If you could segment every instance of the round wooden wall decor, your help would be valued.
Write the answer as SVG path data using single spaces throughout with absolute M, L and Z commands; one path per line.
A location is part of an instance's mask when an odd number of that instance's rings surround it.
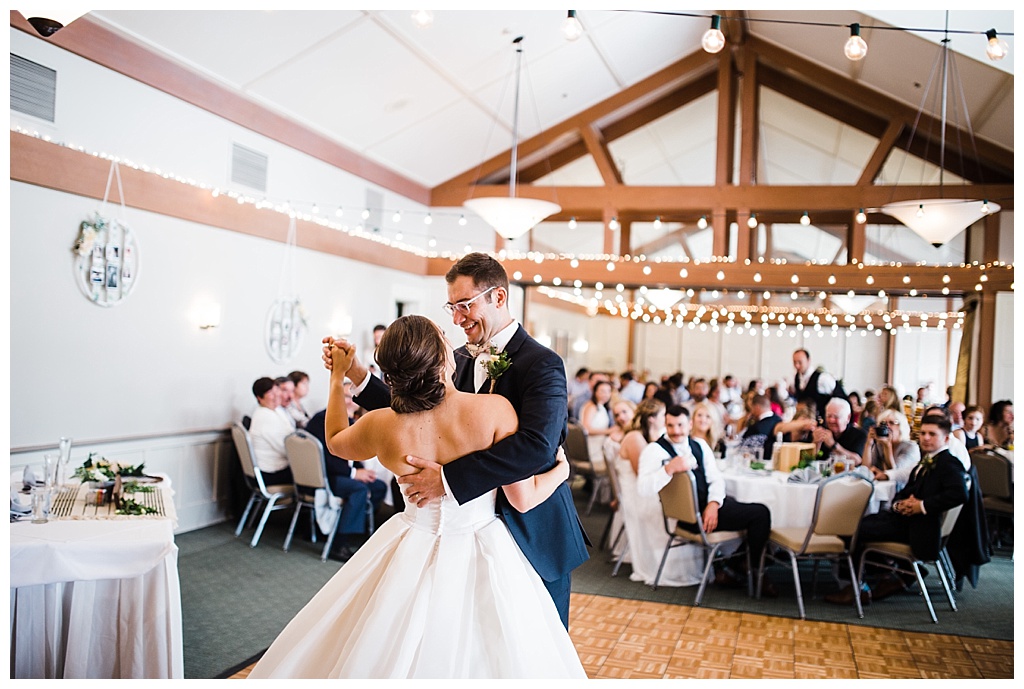
M 119 304 L 130 295 L 138 281 L 139 267 L 139 249 L 132 230 L 120 220 L 107 218 L 97 214 L 92 218 L 81 222 L 79 235 L 74 247 L 74 267 L 76 281 L 82 294 L 94 304 L 106 307 Z

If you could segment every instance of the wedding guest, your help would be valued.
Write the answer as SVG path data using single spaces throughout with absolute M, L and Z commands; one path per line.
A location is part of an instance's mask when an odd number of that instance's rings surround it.
M 849 403 L 845 398 L 836 397 L 830 399 L 825 408 L 825 425 L 815 429 L 813 435 L 820 457 L 824 459 L 845 459 L 847 468 L 858 465 L 861 461 L 867 436 L 863 431 L 850 423 L 851 412 Z
M 909 476 L 909 472 L 920 460 L 920 447 L 910 439 L 910 429 L 905 414 L 888 409 L 880 414 L 876 425 L 868 431 L 867 440 L 862 457 L 864 465 L 869 466 L 876 480 L 881 481 L 890 480 L 894 477 Z M 903 482 L 898 482 L 897 491 L 903 488 Z
M 742 435 L 744 446 L 759 447 L 763 451 L 762 458 L 766 461 L 771 460 L 775 441 L 775 427 L 784 420 L 777 414 L 773 410 L 769 397 L 763 394 L 753 396 L 751 401 L 752 409 L 751 415 L 754 420 L 744 431 Z
M 858 392 L 853 391 L 848 394 L 847 399 L 851 407 L 851 422 L 855 425 L 861 427 L 861 415 L 863 411 L 863 404 L 861 396 Z
M 786 388 L 784 381 L 780 383 L 769 387 L 765 392 L 770 404 L 770 409 L 773 414 L 781 418 L 785 414 L 784 399 L 783 395 Z
M 959 459 L 965 470 L 969 472 L 971 467 L 971 461 L 969 452 L 962 440 L 950 432 L 947 438 L 948 449 L 953 456 Z M 925 408 L 923 412 L 923 416 L 941 416 L 950 422 L 950 414 L 948 408 L 939 404 L 934 404 Z
M 643 398 L 645 388 L 644 384 L 636 380 L 632 372 L 627 370 L 621 373 L 619 377 L 620 384 L 619 395 L 623 398 L 630 401 L 635 405 L 639 403 Z
M 595 384 L 591 398 L 583 407 L 581 413 L 581 424 L 586 431 L 589 454 L 592 463 L 597 471 L 604 471 L 605 463 L 602 447 L 605 439 L 613 430 L 614 426 L 611 409 L 612 386 L 608 380 L 600 380 Z
M 641 401 L 649 399 L 654 399 L 656 395 L 660 388 L 658 384 L 652 381 L 650 381 L 645 384 L 643 396 Z
M 694 405 L 692 413 L 692 427 L 690 437 L 704 441 L 715 453 L 723 454 L 725 449 L 723 424 L 716 414 L 709 400 Z
M 304 429 L 309 420 L 310 416 L 302 404 L 302 399 L 308 395 L 309 389 L 309 376 L 304 372 L 295 370 L 288 374 L 288 378 L 292 381 L 294 388 L 291 404 L 287 408 L 295 423 L 296 427 Z
M 775 426 L 773 434 L 783 433 L 783 442 L 813 442 L 813 431 L 818 426 L 816 409 L 814 401 L 808 397 L 797 402 L 793 417 L 788 421 L 782 421 Z
M 877 397 L 881 409 L 892 409 L 896 411 L 903 412 L 903 406 L 900 395 L 895 387 L 891 385 L 885 385 L 880 390 Z
M 982 431 L 982 427 L 984 423 L 984 414 L 982 409 L 977 404 L 966 408 L 963 414 L 963 423 L 961 428 L 955 430 L 952 435 L 961 440 L 969 451 L 974 448 L 987 444 Z
M 722 380 L 721 386 L 720 401 L 727 407 L 736 402 L 741 402 L 741 393 L 738 382 L 733 375 L 727 374 Z
M 964 423 L 964 414 L 967 406 L 962 402 L 956 401 L 951 401 L 947 406 L 950 413 L 951 424 L 954 431 L 963 427 Z
M 295 386 L 292 380 L 285 375 L 274 380 L 275 385 L 278 389 L 278 405 L 276 412 L 289 423 L 293 430 L 296 428 L 296 421 L 288 409 L 292 403 L 294 395 Z
M 608 472 L 618 472 L 617 465 L 620 459 L 621 444 L 625 436 L 631 429 L 637 406 L 630 400 L 619 398 L 611 406 L 614 423 L 611 431 L 605 438 L 602 450 Z M 611 533 L 617 533 L 622 524 L 621 496 L 617 503 L 613 502 L 611 506 L 615 513 L 612 524 Z M 623 544 L 621 541 L 613 556 L 617 557 Z
M 877 418 L 881 411 L 880 406 L 877 400 L 873 399 L 867 399 L 862 410 L 859 424 L 860 428 L 866 432 L 877 423 Z
M 990 408 L 988 419 L 988 423 L 985 428 L 984 435 L 990 444 L 1002 447 L 1012 446 L 1014 433 L 1013 426 L 1014 421 L 1013 406 L 1011 400 L 1002 400 L 994 403 Z
M 253 383 L 252 390 L 258 405 L 251 415 L 251 422 L 249 430 L 254 462 L 261 471 L 265 485 L 292 485 L 293 479 L 285 448 L 284 439 L 295 430 L 288 419 L 278 413 L 279 401 L 279 388 L 270 377 L 261 377 Z
M 660 499 L 657 494 L 639 495 L 637 487 L 637 474 L 641 455 L 646 447 L 664 434 L 666 408 L 660 400 L 644 400 L 637 408 L 631 428 L 622 441 L 619 460 L 616 465 L 620 479 L 621 509 L 629 546 L 629 556 L 632 567 L 631 580 L 653 585 L 664 553 L 666 539 L 665 522 Z M 699 583 L 701 576 L 701 558 L 696 548 L 673 548 L 669 552 L 658 586 L 689 586 Z
M 570 413 L 577 408 L 577 400 L 581 399 L 585 400 L 589 398 L 591 394 L 590 381 L 589 383 L 590 370 L 586 367 L 581 367 L 577 371 L 573 379 L 569 381 L 567 387 L 568 401 Z M 577 420 L 577 417 L 573 416 L 571 420 Z

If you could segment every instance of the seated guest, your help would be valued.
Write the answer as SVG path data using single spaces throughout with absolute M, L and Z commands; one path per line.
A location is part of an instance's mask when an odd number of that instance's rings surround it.
M 859 427 L 866 432 L 877 423 L 877 419 L 881 411 L 880 405 L 877 400 L 872 398 L 865 401 L 860 417 Z
M 883 386 L 878 395 L 878 402 L 881 409 L 887 408 L 902 412 L 904 408 L 899 394 L 896 388 L 890 384 Z
M 996 402 L 991 406 L 988 417 L 988 422 L 985 428 L 984 435 L 990 444 L 1005 448 L 1013 445 L 1014 424 L 1013 403 L 1007 399 Z
M 896 495 L 891 510 L 863 516 L 857 534 L 857 546 L 853 557 L 857 563 L 863 556 L 864 545 L 870 542 L 894 542 L 908 544 L 916 557 L 925 560 L 936 560 L 941 546 L 941 522 L 944 512 L 966 502 L 968 497 L 965 472 L 961 463 L 949 453 L 947 445 L 950 429 L 949 419 L 939 415 L 926 415 L 922 420 L 918 440 L 923 457 L 910 476 L 906 487 Z M 903 590 L 916 579 L 911 575 L 888 574 L 867 591 L 861 593 L 863 599 L 880 600 Z M 853 602 L 854 591 L 852 585 L 840 592 L 824 597 L 827 602 L 847 605 Z
M 274 380 L 268 377 L 261 377 L 254 382 L 252 389 L 258 405 L 252 414 L 249 432 L 255 464 L 261 471 L 265 485 L 291 485 L 293 480 L 284 445 L 285 438 L 294 431 L 290 421 L 278 413 L 279 403 L 279 389 Z
M 955 401 L 951 401 L 946 405 L 949 412 L 953 430 L 954 432 L 957 430 L 962 428 L 964 424 L 964 414 L 966 410 L 966 406 L 963 402 Z
M 879 415 L 878 423 L 870 429 L 862 458 L 864 465 L 870 467 L 877 481 L 898 480 L 898 489 L 902 489 L 909 477 L 909 473 L 920 460 L 920 451 L 918 445 L 910 440 L 909 422 L 902 413 L 887 409 Z
M 293 381 L 287 376 L 275 378 L 274 383 L 278 390 L 278 405 L 276 412 L 289 422 L 293 430 L 296 428 L 296 421 L 289 410 L 293 401 L 295 385 Z
M 772 410 L 771 398 L 764 394 L 756 394 L 751 400 L 751 417 L 753 421 L 744 431 L 742 435 L 742 445 L 748 447 L 760 447 L 763 451 L 763 457 L 765 461 L 771 460 L 775 439 L 775 427 L 782 422 L 782 418 Z
M 602 448 L 606 437 L 612 432 L 615 426 L 611 411 L 612 385 L 608 380 L 600 380 L 595 383 L 590 400 L 585 403 L 581 410 L 580 424 L 587 433 L 587 442 L 590 460 L 596 470 L 600 472 L 604 470 L 605 462 Z
M 963 441 L 951 432 L 947 440 L 950 453 L 961 461 L 965 471 L 969 471 L 971 467 L 971 461 L 969 452 Z M 925 408 L 923 416 L 934 415 L 938 415 L 943 417 L 951 423 L 949 411 L 945 406 L 934 404 Z
M 645 447 L 640 455 L 637 487 L 639 495 L 656 496 L 678 472 L 692 471 L 696 479 L 699 505 L 704 530 L 710 534 L 717 530 L 746 530 L 751 563 L 758 563 L 767 543 L 771 529 L 771 514 L 765 505 L 757 503 L 740 503 L 725 496 L 725 481 L 707 444 L 689 437 L 690 427 L 689 413 L 684 406 L 676 405 L 666 411 L 666 434 Z M 747 585 L 726 565 L 716 575 L 715 583 L 727 586 L 743 586 Z M 777 589 L 767 581 L 761 592 L 776 597 Z M 742 571 L 746 562 L 741 558 L 733 558 L 740 563 L 732 565 Z M 678 524 L 684 529 L 688 524 Z
M 288 378 L 292 381 L 294 387 L 291 404 L 287 406 L 287 410 L 291 415 L 297 428 L 304 428 L 309 419 L 309 414 L 302 404 L 301 400 L 308 395 L 309 389 L 309 376 L 305 372 L 299 371 L 294 371 L 288 374 Z
M 783 433 L 783 442 L 813 442 L 813 432 L 818 425 L 817 421 L 816 404 L 810 397 L 797 401 L 794 414 L 790 421 L 782 421 L 775 426 L 773 434 Z
M 986 444 L 985 438 L 982 432 L 982 427 L 984 423 L 984 414 L 981 408 L 975 404 L 966 408 L 963 414 L 963 423 L 961 428 L 954 430 L 953 435 L 963 442 L 968 451 L 976 447 Z
M 845 460 L 846 467 L 854 467 L 861 462 L 867 437 L 864 431 L 851 424 L 851 410 L 848 400 L 834 396 L 827 404 L 825 411 L 825 426 L 816 428 L 813 433 L 820 459 Z
M 686 407 L 688 411 L 692 411 L 694 405 L 705 400 L 708 396 L 710 388 L 708 381 L 702 377 L 697 377 L 690 382 L 689 391 L 689 399 L 682 402 L 676 401 Z
M 644 390 L 643 397 L 641 401 L 649 399 L 654 399 L 656 395 L 660 388 L 658 384 L 652 381 L 650 381 L 645 384 Z
M 724 454 L 725 449 L 723 423 L 716 415 L 716 410 L 711 404 L 709 399 L 695 405 L 692 414 L 692 425 L 690 437 L 696 440 L 702 440 L 715 452 Z
M 350 462 L 331 453 L 327 446 L 325 436 L 325 409 L 310 417 L 306 430 L 320 441 L 323 447 L 327 477 L 332 493 L 343 500 L 338 533 L 329 556 L 332 560 L 347 561 L 358 547 L 358 539 L 367 531 L 367 503 L 372 503 L 374 511 L 378 510 L 388 489 L 387 485 L 377 478 L 373 470 L 364 467 L 363 462 Z M 349 411 L 349 424 L 354 423 L 353 406 L 357 407 L 352 401 L 351 382 L 346 380 L 344 384 L 346 401 Z
M 635 405 L 640 403 L 643 398 L 645 388 L 644 384 L 636 380 L 631 371 L 625 371 L 619 375 L 620 385 L 619 395 L 623 398 L 630 401 Z
M 863 412 L 863 403 L 859 392 L 853 391 L 848 394 L 847 398 L 851 406 L 851 419 L 853 424 L 858 426 L 865 430 L 861 423 L 861 416 Z

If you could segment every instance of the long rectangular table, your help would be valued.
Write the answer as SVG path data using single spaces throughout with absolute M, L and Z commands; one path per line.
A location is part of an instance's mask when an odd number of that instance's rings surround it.
M 172 537 L 176 521 L 170 484 L 166 477 L 159 487 L 164 516 L 114 516 L 101 507 L 86 507 L 84 492 L 68 516 L 51 518 L 47 524 L 32 524 L 28 520 L 10 524 L 11 678 L 183 678 L 182 625 L 176 546 Z

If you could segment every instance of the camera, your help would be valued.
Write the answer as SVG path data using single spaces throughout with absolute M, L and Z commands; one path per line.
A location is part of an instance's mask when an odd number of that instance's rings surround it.
M 888 437 L 890 433 L 889 427 L 884 424 L 876 424 L 874 428 L 875 428 L 875 437 Z

